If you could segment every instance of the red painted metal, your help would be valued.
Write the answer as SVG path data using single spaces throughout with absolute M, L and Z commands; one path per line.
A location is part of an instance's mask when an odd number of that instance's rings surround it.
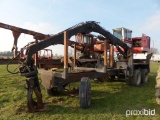
M 150 48 L 150 37 L 145 35 L 142 35 L 142 37 L 138 37 L 132 38 L 133 45 L 132 49 L 134 54 L 135 53 L 139 53 L 148 52 Z

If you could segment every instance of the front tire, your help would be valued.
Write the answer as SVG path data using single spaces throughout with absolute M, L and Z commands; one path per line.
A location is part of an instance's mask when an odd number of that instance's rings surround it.
M 83 77 L 81 80 L 79 88 L 79 97 L 80 107 L 83 108 L 88 108 L 90 106 L 91 102 L 91 88 L 90 79 L 87 77 Z

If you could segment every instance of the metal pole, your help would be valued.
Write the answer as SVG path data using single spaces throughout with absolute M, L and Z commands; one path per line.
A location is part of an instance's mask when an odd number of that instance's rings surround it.
M 74 44 L 74 68 L 76 65 L 76 44 Z
M 35 60 L 34 58 L 34 62 L 35 66 L 38 66 L 38 52 L 36 52 L 34 56 Z M 35 41 L 36 45 L 38 42 L 37 38 Z
M 108 43 L 105 39 L 104 44 L 104 72 L 107 72 L 107 47 Z
M 64 33 L 64 79 L 66 79 L 68 74 L 68 35 L 66 30 Z
M 114 46 L 112 45 L 110 45 L 109 56 L 109 62 L 111 69 L 113 67 L 114 59 Z

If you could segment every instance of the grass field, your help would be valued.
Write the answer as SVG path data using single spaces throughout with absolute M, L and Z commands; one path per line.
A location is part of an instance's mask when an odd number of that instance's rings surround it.
M 85 109 L 79 108 L 79 103 L 78 98 L 66 95 L 62 95 L 50 97 L 47 95 L 45 89 L 41 86 L 43 97 L 44 102 L 51 102 L 46 107 L 52 109 L 49 111 L 33 113 L 29 113 L 25 112 L 26 110 L 26 95 L 25 82 L 25 78 L 18 75 L 9 74 L 6 70 L 4 65 L 0 65 L 0 120 L 10 120 L 8 119 L 15 120 L 30 120 L 28 119 L 37 120 L 42 120 L 69 119 L 73 120 L 78 119 L 88 119 L 92 120 L 96 119 L 100 120 L 101 119 L 107 120 L 111 119 L 116 120 L 114 119 L 120 120 L 129 119 L 133 120 L 134 119 L 142 120 L 143 119 L 147 120 L 154 119 L 152 120 L 160 119 L 160 106 L 157 105 L 155 99 L 155 78 L 157 74 L 158 67 L 160 66 L 160 63 L 151 63 L 151 71 L 149 75 L 149 80 L 147 84 L 144 84 L 140 87 L 134 87 L 126 85 L 124 82 L 108 82 L 96 83 L 92 82 L 92 101 L 90 109 Z M 151 110 L 155 109 L 156 116 L 144 116 L 140 115 L 134 116 L 130 116 L 126 117 L 126 111 L 129 110 L 143 110 L 141 109 Z M 14 65 L 11 66 L 14 67 Z

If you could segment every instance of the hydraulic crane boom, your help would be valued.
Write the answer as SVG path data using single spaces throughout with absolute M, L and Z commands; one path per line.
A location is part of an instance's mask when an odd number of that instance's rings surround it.
M 14 43 L 13 46 L 12 51 L 15 50 L 15 56 L 17 53 L 17 45 L 18 39 L 21 33 L 26 33 L 24 34 L 32 35 L 33 36 L 35 40 L 41 40 L 45 39 L 51 35 L 48 35 L 37 32 L 34 31 L 21 28 L 6 24 L 0 22 L 0 28 L 2 28 L 7 29 L 12 31 L 14 39 Z
M 14 32 L 16 32 L 28 34 L 34 36 L 35 39 L 42 40 L 49 36 L 49 35 L 44 34 L 30 30 L 25 29 L 17 27 L 2 23 L 0 23 L 0 27 L 6 29 L 10 30 Z
M 117 38 L 108 31 L 101 27 L 98 23 L 93 21 L 88 21 L 90 22 L 85 22 L 84 24 L 84 22 L 67 29 L 65 31 L 67 31 L 68 35 L 68 39 L 69 39 L 74 35 L 78 34 L 79 33 L 83 33 L 87 34 L 91 32 L 95 32 L 99 33 L 105 37 L 105 41 L 106 40 L 111 44 L 113 45 L 122 47 L 124 50 L 124 57 L 127 57 L 127 52 L 129 48 L 128 46 Z M 63 32 L 65 32 L 63 31 L 50 37 L 38 43 L 31 46 L 30 47 L 30 48 L 27 55 L 26 62 L 29 62 L 31 59 L 32 55 L 38 51 L 51 45 L 59 44 L 63 44 L 63 40 L 64 36 Z

